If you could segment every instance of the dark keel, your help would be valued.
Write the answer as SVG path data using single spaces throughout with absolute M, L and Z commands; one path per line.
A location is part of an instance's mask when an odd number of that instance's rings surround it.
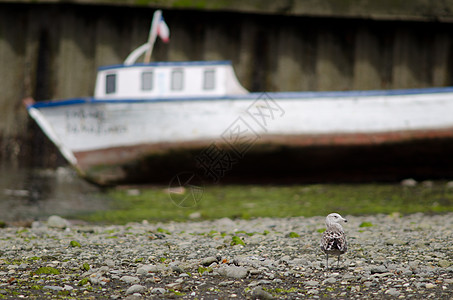
M 101 185 L 130 184 L 168 184 L 173 177 L 181 172 L 196 173 L 206 184 L 217 183 L 279 183 L 283 184 L 325 182 L 344 182 L 397 181 L 407 178 L 413 178 L 418 180 L 431 179 L 446 179 L 453 178 L 453 138 L 435 138 L 391 143 L 360 145 L 289 146 L 274 144 L 255 144 L 241 157 L 224 145 L 219 145 L 226 152 L 222 152 L 223 160 L 208 159 L 205 152 L 211 144 L 194 147 L 171 148 L 152 155 L 144 155 L 141 159 L 125 162 L 115 161 L 103 166 L 93 164 L 83 168 L 88 180 Z

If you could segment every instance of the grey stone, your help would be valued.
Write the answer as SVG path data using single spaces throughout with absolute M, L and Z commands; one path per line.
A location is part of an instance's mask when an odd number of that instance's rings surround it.
M 412 271 L 413 271 L 418 268 L 419 262 L 417 261 L 411 261 L 410 263 L 409 261 L 409 266 Z
M 146 275 L 150 273 L 155 273 L 159 271 L 159 270 L 158 266 L 154 265 L 143 265 L 137 269 L 137 275 Z
M 386 245 L 404 245 L 408 244 L 407 242 L 400 239 L 394 238 L 390 238 L 392 239 L 387 239 L 385 242 Z
M 441 268 L 448 268 L 452 263 L 449 261 L 444 259 L 440 259 L 438 263 Z
M 53 228 L 58 228 L 63 229 L 70 226 L 69 222 L 65 219 L 59 216 L 55 215 L 52 216 L 50 216 L 47 221 L 47 226 Z
M 129 276 L 127 275 L 120 278 L 120 280 L 124 282 L 129 284 L 133 283 L 137 283 L 141 281 L 140 280 L 139 278 L 134 276 Z
M 58 286 L 53 286 L 47 285 L 42 288 L 45 289 L 56 291 L 62 291 L 63 289 L 62 287 Z
M 297 258 L 293 260 L 291 260 L 288 262 L 290 265 L 301 266 L 305 266 L 309 264 L 310 263 L 306 260 L 308 259 Z
M 423 287 L 425 287 L 425 283 L 421 282 L 415 282 L 414 284 L 417 289 Z
M 425 288 L 430 289 L 434 288 L 437 286 L 434 284 L 430 283 L 426 283 L 425 286 Z
M 250 270 L 249 268 L 249 272 L 253 277 L 253 275 L 257 275 L 261 273 L 261 271 L 257 269 L 253 268 L 251 268 Z
M 173 282 L 175 283 L 170 283 L 164 286 L 168 289 L 171 290 L 177 290 L 181 289 L 182 286 L 180 282 Z
M 399 291 L 395 288 L 391 288 L 387 290 L 386 290 L 385 294 L 387 294 L 391 296 L 397 297 L 399 296 L 401 292 Z
M 218 272 L 220 275 L 228 277 L 237 279 L 241 279 L 246 277 L 248 272 L 246 268 L 242 267 L 232 266 L 228 266 L 220 268 L 219 268 Z
M 34 229 L 41 229 L 46 228 L 46 225 L 39 221 L 33 221 L 31 225 L 31 228 Z
M 291 257 L 288 255 L 283 256 L 282 258 L 280 258 L 279 262 L 282 263 L 289 263 L 291 261 Z
M 326 279 L 323 281 L 323 284 L 333 284 L 337 282 L 337 279 L 334 277 L 330 277 Z
M 95 274 L 90 275 L 89 280 L 91 284 L 96 285 L 94 284 L 99 284 L 101 281 L 101 275 L 97 273 L 93 273 Z
M 343 276 L 343 280 L 349 280 L 355 278 L 355 276 L 351 274 L 346 274 Z
M 106 259 L 104 263 L 105 263 L 105 265 L 111 268 L 115 266 L 115 264 L 114 260 L 110 259 Z
M 220 286 L 226 286 L 230 285 L 234 283 L 234 281 L 222 281 L 224 282 L 220 282 L 219 285 Z
M 319 284 L 319 282 L 318 281 L 310 280 L 308 281 L 306 281 L 305 284 L 309 286 L 318 286 Z
M 381 266 L 375 266 L 370 269 L 372 275 L 373 274 L 379 273 L 383 273 L 387 272 L 387 268 L 383 265 L 379 265 Z
M 269 293 L 265 291 L 260 287 L 255 287 L 252 291 L 251 297 L 253 298 L 251 299 L 274 299 L 274 297 Z
M 136 293 L 141 293 L 145 291 L 146 289 L 146 287 L 138 284 L 134 284 L 136 285 L 133 285 L 126 290 L 126 295 L 128 295 Z
M 249 266 L 255 268 L 263 267 L 271 268 L 277 265 L 275 261 L 270 259 L 257 256 L 238 256 L 234 258 L 233 262 L 235 265 L 242 266 Z
M 403 276 L 408 276 L 412 275 L 413 272 L 410 269 L 406 268 L 397 268 L 396 271 Z
M 212 264 L 213 263 L 218 261 L 216 257 L 210 256 L 212 257 L 207 257 L 202 259 L 201 264 L 204 266 L 208 266 Z
M 166 292 L 167 291 L 163 288 L 153 288 L 151 291 L 152 294 L 157 294 L 157 295 L 161 294 L 165 294 Z
M 178 265 L 171 265 L 170 267 L 172 271 L 177 273 L 180 274 L 185 272 L 184 269 L 183 269 Z

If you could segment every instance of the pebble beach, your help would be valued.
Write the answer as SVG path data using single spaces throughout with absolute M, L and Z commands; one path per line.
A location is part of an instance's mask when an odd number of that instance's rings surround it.
M 260 218 L 248 220 L 226 218 L 209 221 L 193 221 L 177 223 L 153 223 L 145 221 L 123 225 L 95 225 L 76 222 L 53 216 L 46 221 L 32 223 L 30 227 L 6 227 L 0 229 L 0 299 L 158 299 L 165 298 L 196 299 L 306 299 L 368 299 L 397 298 L 453 299 L 453 213 L 438 215 L 414 214 L 405 216 L 395 215 L 352 216 L 339 212 L 349 220 L 344 226 L 348 241 L 348 252 L 342 255 L 338 268 L 335 259 L 325 269 L 325 256 L 318 246 L 324 226 L 325 216 L 306 218 Z

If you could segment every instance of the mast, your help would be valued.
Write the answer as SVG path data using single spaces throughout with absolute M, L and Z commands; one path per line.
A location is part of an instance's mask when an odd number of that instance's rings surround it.
M 160 10 L 155 10 L 153 18 L 151 23 L 150 32 L 149 30 L 148 44 L 149 46 L 145 54 L 144 61 L 144 63 L 149 63 L 151 58 L 151 56 L 156 39 L 157 38 L 158 30 L 159 23 L 162 17 L 162 11 Z

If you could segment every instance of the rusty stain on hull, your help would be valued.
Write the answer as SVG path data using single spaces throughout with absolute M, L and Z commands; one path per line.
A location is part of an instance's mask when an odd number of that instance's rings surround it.
M 441 170 L 442 160 L 445 167 L 453 163 L 449 157 L 453 150 L 453 128 L 438 130 L 425 130 L 368 134 L 299 135 L 295 136 L 262 136 L 225 179 L 225 181 L 247 177 L 256 179 L 263 175 L 269 181 L 277 181 L 288 177 L 311 181 L 334 180 L 338 178 L 357 180 L 393 180 L 406 175 L 433 176 L 449 176 L 450 170 Z M 217 146 L 229 149 L 221 140 L 166 143 L 120 147 L 75 153 L 82 176 L 97 184 L 106 185 L 124 183 L 135 183 L 166 182 L 179 171 L 193 170 L 197 168 L 195 157 L 205 148 L 215 142 Z M 355 169 L 353 174 L 348 174 L 340 169 Z M 366 174 L 368 170 L 375 174 Z M 381 171 L 371 171 L 377 168 Z M 357 165 L 357 161 L 364 162 Z

